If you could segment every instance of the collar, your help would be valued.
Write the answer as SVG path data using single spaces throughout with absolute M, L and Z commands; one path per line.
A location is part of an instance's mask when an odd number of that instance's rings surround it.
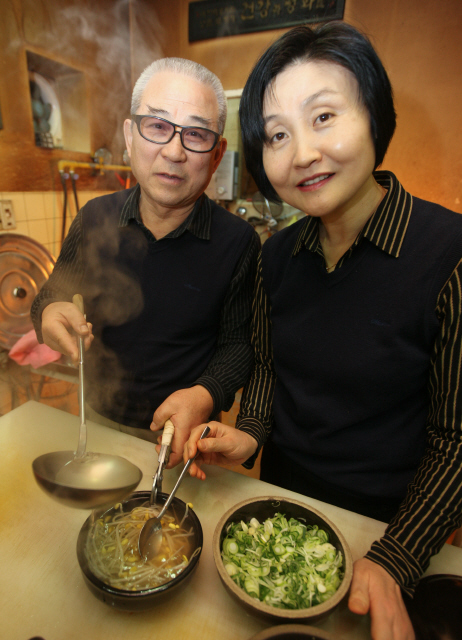
M 398 257 L 404 240 L 412 209 L 412 195 L 405 191 L 393 173 L 386 171 L 374 171 L 374 177 L 378 184 L 388 190 L 386 194 L 379 205 L 376 211 L 367 222 L 353 244 L 351 250 L 358 245 L 362 238 L 366 238 L 373 243 L 380 249 L 394 257 Z M 297 255 L 304 247 L 313 252 L 321 252 L 319 240 L 319 219 L 308 215 L 298 235 L 292 255 Z
M 198 199 L 195 204 L 191 213 L 178 228 L 170 232 L 165 238 L 175 238 L 188 231 L 200 239 L 209 240 L 211 236 L 211 224 L 212 208 L 210 199 L 204 193 Z M 139 201 L 141 192 L 140 185 L 137 184 L 127 199 L 122 209 L 119 220 L 119 227 L 123 227 L 127 226 L 133 221 L 142 227 L 142 229 L 154 238 L 142 221 L 139 206 Z

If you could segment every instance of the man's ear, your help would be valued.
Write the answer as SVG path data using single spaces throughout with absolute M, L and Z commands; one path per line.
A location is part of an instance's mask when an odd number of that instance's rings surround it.
M 224 137 L 220 142 L 220 143 L 214 151 L 216 155 L 215 156 L 213 163 L 213 172 L 214 174 L 218 167 L 227 148 L 227 141 Z
M 131 157 L 131 151 L 133 135 L 133 131 L 132 124 L 133 126 L 133 121 L 127 118 L 124 122 L 124 136 L 128 153 L 129 157 Z

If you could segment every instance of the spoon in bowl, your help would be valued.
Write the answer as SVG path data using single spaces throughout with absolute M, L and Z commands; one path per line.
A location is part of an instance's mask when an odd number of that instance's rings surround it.
M 174 487 L 158 515 L 146 521 L 140 533 L 138 543 L 139 553 L 141 557 L 148 561 L 154 558 L 159 553 L 162 543 L 162 530 L 161 519 L 169 507 L 174 497 L 176 492 L 189 468 L 197 456 L 199 452 L 198 450 L 196 455 L 187 461 Z M 206 426 L 199 439 L 205 439 L 210 431 L 210 427 Z

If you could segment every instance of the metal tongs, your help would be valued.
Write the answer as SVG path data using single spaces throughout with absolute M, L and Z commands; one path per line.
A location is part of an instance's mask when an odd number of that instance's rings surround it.
M 189 468 L 199 453 L 197 449 L 195 456 L 187 461 L 177 481 L 160 512 L 155 516 L 147 520 L 141 530 L 138 542 L 139 555 L 147 561 L 152 560 L 159 552 L 161 548 L 163 538 L 162 529 L 162 523 L 161 519 L 169 507 L 175 495 L 177 490 L 181 483 Z M 207 438 L 211 428 L 207 425 L 201 434 L 200 439 Z
M 163 471 L 165 466 L 168 462 L 170 451 L 170 447 L 174 432 L 174 426 L 171 420 L 169 418 L 164 425 L 161 443 L 161 448 L 158 457 L 158 466 L 155 474 L 153 477 L 153 484 L 150 499 L 150 506 L 157 506 L 157 497 L 158 493 L 162 492 Z

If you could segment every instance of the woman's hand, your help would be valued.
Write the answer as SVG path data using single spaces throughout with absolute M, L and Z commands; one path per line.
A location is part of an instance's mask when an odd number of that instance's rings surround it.
M 247 433 L 215 421 L 200 425 L 191 431 L 190 438 L 185 444 L 183 457 L 185 463 L 195 455 L 198 449 L 200 453 L 188 471 L 191 476 L 204 480 L 207 476 L 200 467 L 201 463 L 216 465 L 239 465 L 249 458 L 257 449 L 257 441 Z M 206 439 L 199 440 L 206 425 L 210 426 L 210 433 Z
M 348 605 L 350 610 L 354 613 L 363 615 L 370 612 L 371 620 L 371 633 L 373 640 L 415 640 L 415 634 L 404 603 L 399 586 L 389 573 L 379 565 L 363 557 L 354 563 L 354 569 Z

